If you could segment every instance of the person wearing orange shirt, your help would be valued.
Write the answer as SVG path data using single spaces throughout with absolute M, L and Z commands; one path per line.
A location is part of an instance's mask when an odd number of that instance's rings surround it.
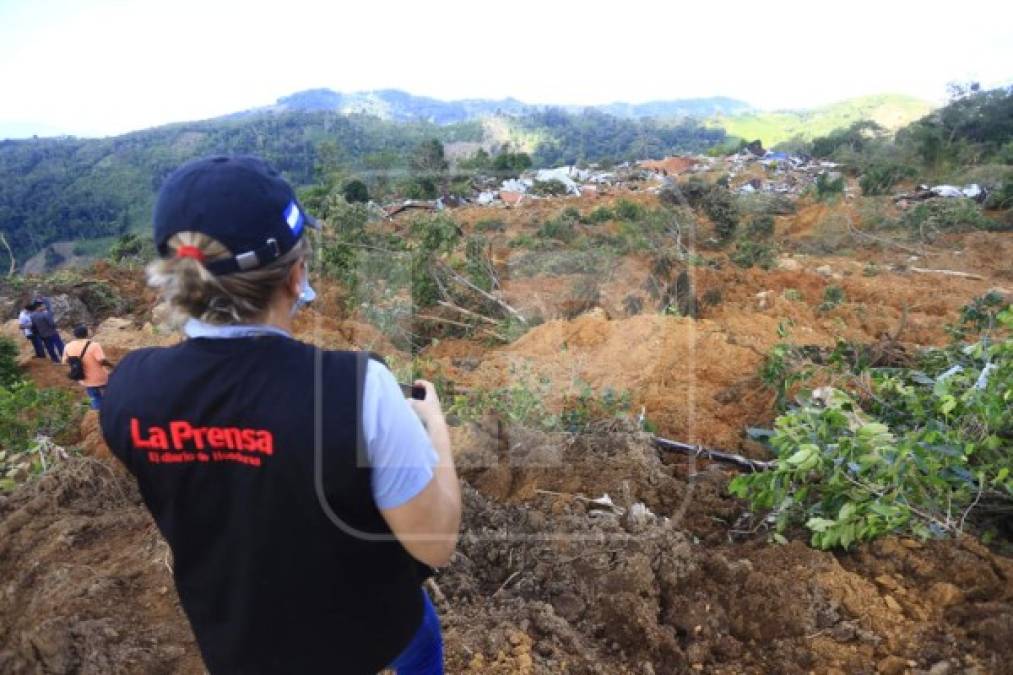
M 100 410 L 104 390 L 109 378 L 109 370 L 113 368 L 113 364 L 107 359 L 101 346 L 98 342 L 88 339 L 88 330 L 86 326 L 80 325 L 73 330 L 75 339 L 65 346 L 62 362 L 67 363 L 69 358 L 76 357 L 81 358 L 84 376 L 79 382 L 83 386 L 90 400 L 92 409 Z

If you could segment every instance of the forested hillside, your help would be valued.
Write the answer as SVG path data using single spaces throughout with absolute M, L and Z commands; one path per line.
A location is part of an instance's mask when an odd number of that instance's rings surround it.
M 483 140 L 484 130 L 480 120 L 441 125 L 425 122 L 396 123 L 365 114 L 347 115 L 332 111 L 288 111 L 257 113 L 161 127 L 105 139 L 57 138 L 0 142 L 0 225 L 17 257 L 31 255 L 54 241 L 90 239 L 120 234 L 147 224 L 154 194 L 166 174 L 186 159 L 214 153 L 256 153 L 266 158 L 298 186 L 316 183 L 315 169 L 322 164 L 352 171 L 396 173 L 406 169 L 412 150 L 431 138 L 444 143 Z M 554 109 L 509 121 L 531 140 L 537 165 L 582 161 L 615 161 L 662 156 L 676 152 L 700 151 L 724 139 L 724 131 L 704 128 L 691 121 L 664 124 L 649 120 L 626 119 L 592 111 L 576 114 Z

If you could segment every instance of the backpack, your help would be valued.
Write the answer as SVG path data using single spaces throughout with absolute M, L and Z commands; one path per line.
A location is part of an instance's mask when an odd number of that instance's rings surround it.
M 69 379 L 79 381 L 84 379 L 85 375 L 83 362 L 83 358 L 90 344 L 90 339 L 86 344 L 80 355 L 76 356 L 69 356 L 68 359 L 69 371 L 68 375 Z

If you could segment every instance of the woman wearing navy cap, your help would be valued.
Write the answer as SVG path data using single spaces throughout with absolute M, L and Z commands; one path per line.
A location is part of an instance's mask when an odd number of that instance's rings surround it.
M 189 339 L 173 347 L 136 350 L 125 357 L 110 379 L 101 411 L 102 430 L 110 447 L 136 477 L 145 503 L 172 549 L 177 590 L 210 673 L 373 673 L 388 666 L 398 673 L 443 673 L 439 621 L 421 585 L 433 567 L 447 564 L 456 545 L 462 504 L 445 421 L 433 385 L 421 380 L 426 399 L 406 402 L 389 370 L 366 353 L 322 350 L 291 338 L 292 314 L 315 295 L 307 282 L 308 241 L 303 231 L 316 223 L 303 211 L 288 184 L 264 162 L 252 157 L 216 157 L 191 162 L 170 175 L 161 189 L 154 216 L 155 242 L 162 257 L 148 267 L 149 284 L 161 294 L 157 314 L 164 323 L 181 326 Z

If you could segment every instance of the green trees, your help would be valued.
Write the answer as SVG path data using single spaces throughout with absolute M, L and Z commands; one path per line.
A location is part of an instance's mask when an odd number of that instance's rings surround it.
M 446 175 L 449 165 L 445 157 L 443 144 L 438 139 L 429 139 L 418 144 L 409 158 L 409 169 L 411 173 L 411 178 L 405 190 L 407 197 L 415 199 L 435 199 L 446 187 Z
M 811 152 L 816 157 L 825 158 L 830 157 L 843 148 L 855 152 L 861 152 L 870 142 L 882 137 L 885 131 L 882 126 L 871 120 L 859 120 L 846 128 L 835 130 L 826 136 L 813 139 L 811 146 Z
M 527 153 L 519 152 L 514 153 L 508 150 L 504 150 L 493 159 L 492 168 L 496 175 L 505 178 L 515 178 L 522 172 L 528 169 L 533 165 L 530 157 Z
M 342 189 L 342 194 L 345 200 L 349 203 L 365 203 L 369 201 L 369 194 L 368 189 L 365 183 L 358 179 L 353 179 L 345 183 Z
M 899 132 L 898 142 L 912 147 L 926 164 L 935 165 L 941 162 L 967 161 L 976 162 L 1001 158 L 1004 147 L 1013 136 L 1013 87 L 1005 87 L 983 92 L 975 82 L 967 85 L 950 85 L 951 101 L 945 106 Z

